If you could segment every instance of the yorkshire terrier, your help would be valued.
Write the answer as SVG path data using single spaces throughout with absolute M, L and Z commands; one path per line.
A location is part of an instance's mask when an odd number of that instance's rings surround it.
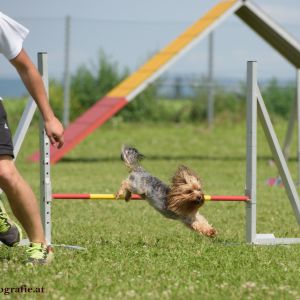
M 170 187 L 157 178 L 148 173 L 139 163 L 145 157 L 135 148 L 127 146 L 122 146 L 121 157 L 129 171 L 129 175 L 122 183 L 116 195 L 116 200 L 122 196 L 129 202 L 132 193 L 138 194 L 164 216 L 171 219 L 176 219 L 181 221 L 188 227 L 201 234 L 210 237 L 216 236 L 216 231 L 197 210 L 204 204 L 204 196 L 201 183 L 199 177 L 191 170 L 185 166 L 179 166 L 172 179 Z

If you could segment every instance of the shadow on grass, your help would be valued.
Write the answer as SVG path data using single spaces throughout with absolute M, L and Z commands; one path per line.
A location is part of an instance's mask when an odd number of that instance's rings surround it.
M 177 155 L 171 156 L 159 155 L 151 156 L 146 156 L 147 161 L 151 160 L 154 161 L 168 161 L 179 160 L 177 161 L 186 160 L 194 160 L 217 161 L 229 161 L 227 162 L 236 161 L 245 161 L 247 157 L 243 156 L 224 156 L 190 155 Z M 64 163 L 75 163 L 96 162 L 111 162 L 120 161 L 120 157 L 70 157 L 66 157 L 59 162 Z M 272 160 L 272 156 L 258 156 L 258 160 L 264 160 L 262 161 Z M 296 158 L 290 158 L 291 161 L 296 161 Z
M 212 240 L 213 245 L 214 244 L 217 244 L 223 246 L 236 246 L 247 245 L 246 242 L 237 242 L 236 240 L 224 239 L 216 238 Z

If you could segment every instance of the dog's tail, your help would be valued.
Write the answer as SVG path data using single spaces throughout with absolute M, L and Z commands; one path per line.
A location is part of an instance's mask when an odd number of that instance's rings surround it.
M 121 155 L 121 159 L 130 170 L 134 170 L 140 166 L 139 162 L 144 158 L 144 155 L 140 153 L 139 152 L 136 148 L 124 145 L 122 146 Z

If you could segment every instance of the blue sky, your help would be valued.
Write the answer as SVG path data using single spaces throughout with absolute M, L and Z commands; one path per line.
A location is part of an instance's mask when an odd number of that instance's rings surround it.
M 67 0 L 38 1 L 34 0 L 21 1 L 17 0 L 10 0 L 1 2 L 1 10 L 30 29 L 30 34 L 26 40 L 24 46 L 34 61 L 38 51 L 47 51 L 49 55 L 49 68 L 50 76 L 61 79 L 63 74 L 64 64 L 64 22 L 66 14 L 71 16 L 71 71 L 75 72 L 80 64 L 86 64 L 91 66 L 96 63 L 100 48 L 123 68 L 135 69 L 152 54 L 167 44 L 218 2 L 217 0 L 153 0 L 149 1 L 139 0 L 87 0 L 83 1 Z M 244 80 L 246 70 L 246 61 L 250 59 L 259 60 L 259 74 L 261 78 L 267 78 L 276 77 L 282 79 L 293 79 L 295 75 L 295 69 L 290 64 L 263 41 L 236 17 L 232 16 L 215 31 L 215 76 L 222 78 L 226 77 Z M 255 0 L 258 5 L 280 25 L 300 41 L 300 0 Z M 207 70 L 207 38 L 203 41 L 180 60 L 170 71 L 176 73 L 190 73 L 205 74 Z M 1 56 L 0 63 L 0 78 L 17 77 L 16 73 Z

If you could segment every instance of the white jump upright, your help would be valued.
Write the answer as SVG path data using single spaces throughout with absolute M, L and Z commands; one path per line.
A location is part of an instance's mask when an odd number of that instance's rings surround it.
M 257 74 L 256 70 L 257 66 L 255 62 L 248 62 L 247 65 L 247 133 L 246 137 L 247 139 L 246 146 L 247 144 L 246 155 L 246 180 L 245 195 L 249 197 L 250 201 L 246 205 L 246 241 L 250 243 L 254 242 L 256 238 L 256 189 L 257 185 L 256 181 L 257 175 L 257 111 L 256 90 L 257 80 Z
M 300 203 L 298 194 L 290 173 L 285 159 L 273 127 L 257 83 L 257 62 L 253 61 L 249 61 L 247 64 L 247 158 L 246 181 L 246 186 L 245 193 L 250 199 L 250 201 L 246 203 L 246 242 L 254 244 L 289 244 L 300 243 L 300 238 L 277 238 L 272 234 L 258 234 L 256 231 L 256 192 L 257 158 L 257 115 L 258 115 L 274 159 L 277 166 L 297 221 L 300 226 Z
M 40 210 L 42 222 L 45 234 L 46 241 L 51 245 L 51 208 L 52 194 L 50 172 L 50 142 L 45 130 L 43 120 L 40 116 L 40 153 L 41 151 L 40 160 Z M 47 53 L 38 53 L 38 69 L 42 77 L 48 98 L 49 98 L 48 69 L 48 62 Z
M 85 250 L 85 248 L 78 246 L 66 245 L 62 245 L 52 244 L 51 227 L 51 212 L 52 194 L 51 175 L 50 171 L 51 167 L 50 158 L 50 142 L 45 130 L 44 122 L 41 116 L 40 119 L 40 135 L 39 133 L 40 141 L 40 205 L 40 212 L 46 240 L 49 245 L 56 246 L 60 246 L 71 249 L 81 250 Z M 47 53 L 38 53 L 38 69 L 42 77 L 46 91 L 48 99 L 49 99 L 49 91 L 48 68 L 48 58 Z

